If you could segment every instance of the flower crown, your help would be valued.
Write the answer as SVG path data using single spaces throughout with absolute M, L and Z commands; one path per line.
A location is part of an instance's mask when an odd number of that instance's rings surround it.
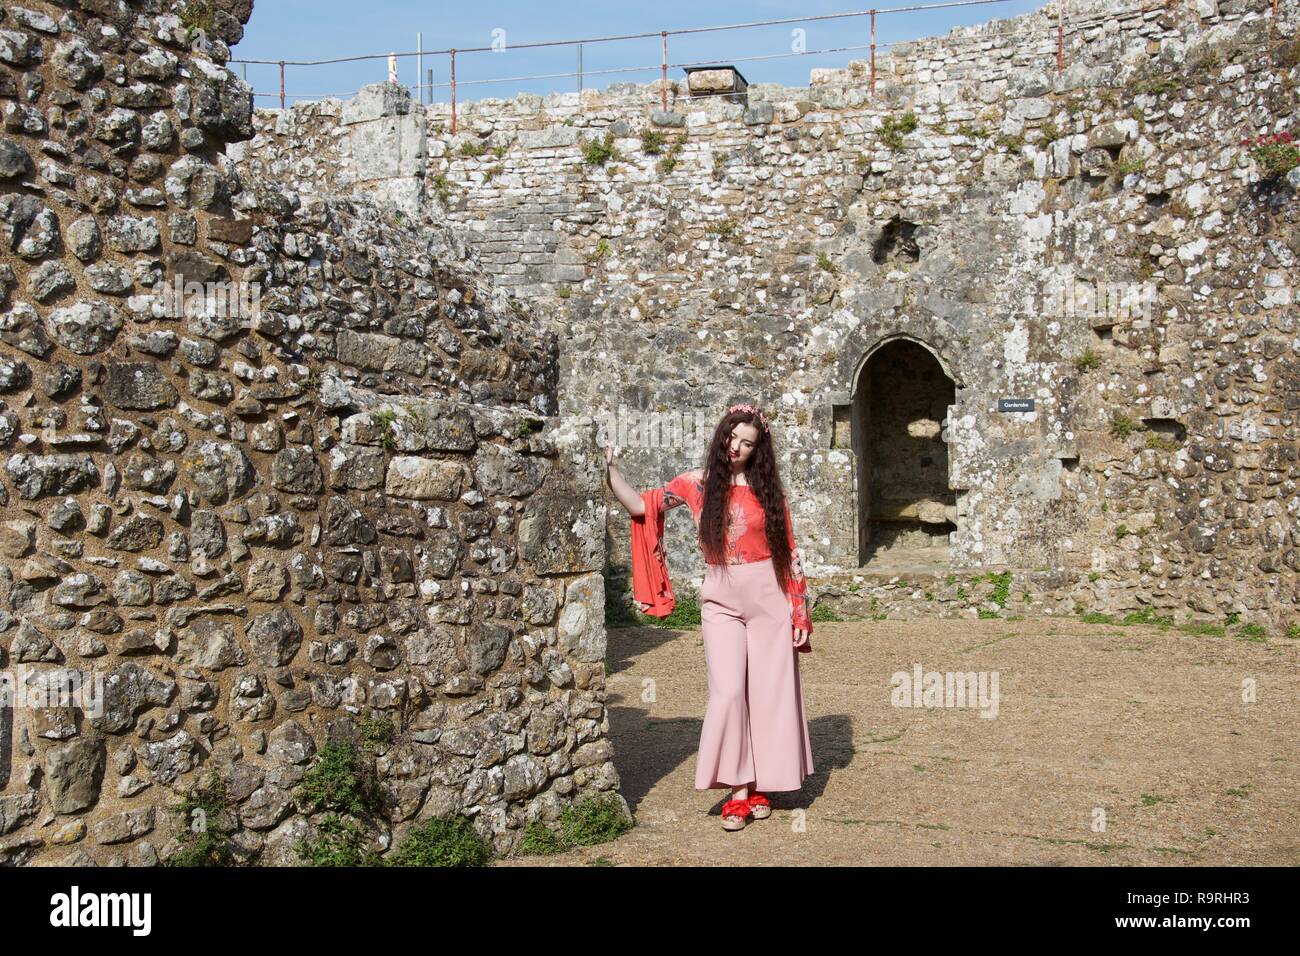
M 732 404 L 728 409 L 728 413 L 739 411 L 749 412 L 755 415 L 761 423 L 764 431 L 770 431 L 769 423 L 767 417 L 761 409 L 754 405 L 746 403 Z

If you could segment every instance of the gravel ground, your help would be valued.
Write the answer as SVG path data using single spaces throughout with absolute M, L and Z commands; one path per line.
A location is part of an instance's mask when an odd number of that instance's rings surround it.
M 728 790 L 695 791 L 692 777 L 708 686 L 700 631 L 641 627 L 610 631 L 608 667 L 611 736 L 624 795 L 638 825 L 616 841 L 547 858 L 516 858 L 495 865 L 585 865 L 598 860 L 624 865 L 1300 865 L 1300 776 L 1297 772 L 1300 707 L 1300 641 L 1270 638 L 1266 644 L 1143 626 L 1118 626 L 1048 618 L 1031 620 L 858 621 L 816 624 L 813 653 L 800 658 L 816 771 L 801 791 L 771 794 L 774 814 L 737 832 L 722 831 L 718 812 Z M 918 663 L 926 670 L 998 673 L 997 718 L 981 718 L 978 708 L 912 708 L 891 706 L 891 676 Z M 1253 681 L 1256 700 L 1243 703 L 1243 683 Z

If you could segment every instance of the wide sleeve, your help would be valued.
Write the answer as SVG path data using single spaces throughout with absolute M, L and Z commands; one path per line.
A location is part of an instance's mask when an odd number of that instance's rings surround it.
M 800 555 L 796 545 L 788 500 L 784 505 L 791 562 L 791 573 L 786 592 L 792 611 L 793 627 L 805 630 L 810 636 L 813 630 L 807 595 L 807 583 Z
M 663 508 L 664 512 L 682 504 L 690 504 L 693 512 L 695 509 L 694 504 L 697 494 L 696 480 L 690 472 L 685 472 L 678 475 L 662 486 L 663 494 Z

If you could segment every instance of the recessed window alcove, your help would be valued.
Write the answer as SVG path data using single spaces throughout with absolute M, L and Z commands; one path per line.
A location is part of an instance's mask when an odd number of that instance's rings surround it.
M 859 564 L 870 570 L 927 571 L 946 567 L 949 559 L 949 534 L 956 530 L 957 514 L 956 492 L 949 487 L 948 415 L 955 402 L 955 383 L 932 352 L 916 340 L 900 337 L 884 341 L 867 355 L 856 376 L 851 408 L 853 445 L 857 464 L 856 489 Z

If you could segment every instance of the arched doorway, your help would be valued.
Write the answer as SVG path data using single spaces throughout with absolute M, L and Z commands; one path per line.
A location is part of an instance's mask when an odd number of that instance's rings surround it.
M 857 464 L 859 564 L 872 567 L 925 568 L 947 566 L 949 534 L 956 530 L 956 494 L 949 486 L 949 449 L 945 430 L 950 408 L 955 402 L 955 384 L 933 353 L 919 342 L 899 336 L 883 342 L 867 355 L 856 376 L 853 399 L 853 433 Z

